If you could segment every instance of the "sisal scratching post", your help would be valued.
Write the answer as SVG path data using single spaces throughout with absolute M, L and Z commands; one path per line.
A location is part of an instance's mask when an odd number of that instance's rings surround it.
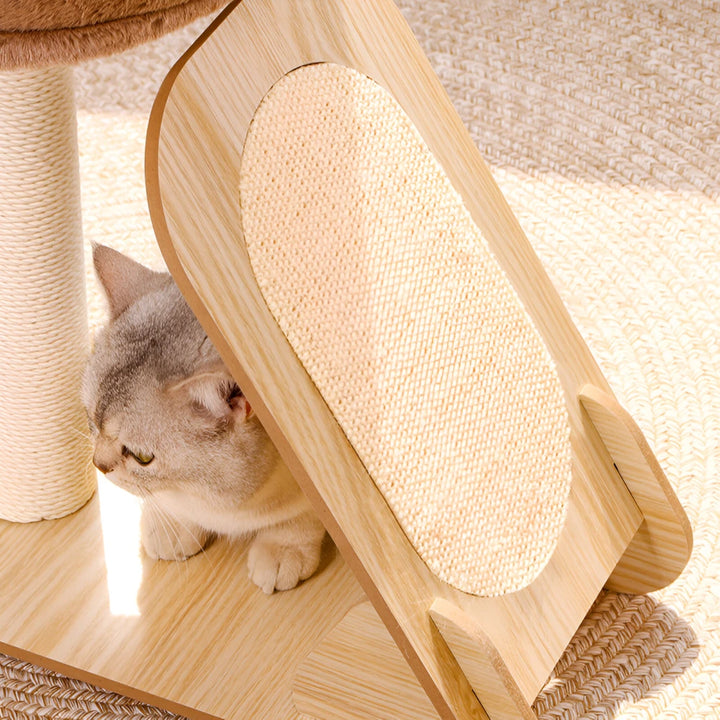
M 87 324 L 83 261 L 79 176 L 72 69 L 60 68 L 0 72 L 0 438 L 0 518 L 24 522 L 63 516 L 82 506 L 93 492 L 94 483 L 86 425 L 78 391 L 87 343 Z
M 84 280 L 77 139 L 71 66 L 79 61 L 120 51 L 169 32 L 217 8 L 223 0 L 160 0 L 149 4 L 143 0 L 109 4 L 100 0 L 40 0 L 21 3 L 6 3 L 0 15 L 0 404 L 0 518 L 21 522 L 64 516 L 84 504 L 95 489 L 87 429 L 78 393 L 88 336 Z

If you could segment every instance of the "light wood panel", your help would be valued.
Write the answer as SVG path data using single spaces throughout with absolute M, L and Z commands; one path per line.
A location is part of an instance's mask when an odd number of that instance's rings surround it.
M 634 563 L 641 578 L 648 557 L 678 573 L 685 563 L 648 543 L 641 532 L 642 515 L 613 465 L 613 460 L 577 399 L 580 388 L 590 383 L 611 395 L 607 384 L 400 14 L 391 2 L 244 0 L 182 59 L 163 87 L 154 109 L 148 136 L 147 175 L 152 218 L 168 266 L 340 548 L 442 718 L 481 718 L 486 716 L 445 642 L 441 642 L 428 614 L 435 599 L 446 600 L 477 622 L 505 663 L 524 701 L 531 702 L 617 562 Z M 540 331 L 557 365 L 572 423 L 573 484 L 565 527 L 552 560 L 532 586 L 504 598 L 474 598 L 455 591 L 437 580 L 420 561 L 271 316 L 256 285 L 243 242 L 237 175 L 245 134 L 260 101 L 275 81 L 302 64 L 332 61 L 360 70 L 390 91 L 406 111 L 455 186 Z
M 292 683 L 297 668 L 329 629 L 365 597 L 351 573 L 330 543 L 319 574 L 293 591 L 266 596 L 247 579 L 245 545 L 219 542 L 185 562 L 155 562 L 140 557 L 132 514 L 125 517 L 124 505 L 114 501 L 104 508 L 95 496 L 87 506 L 65 519 L 28 524 L 0 523 L 0 651 L 194 718 L 291 720 L 298 716 L 292 701 Z
M 367 720 L 371 718 L 391 718 L 395 720 L 439 720 L 437 714 L 392 638 L 369 602 L 364 602 L 351 609 L 341 622 L 328 633 L 302 664 L 296 677 L 293 695 L 296 707 L 300 713 L 325 720 Z

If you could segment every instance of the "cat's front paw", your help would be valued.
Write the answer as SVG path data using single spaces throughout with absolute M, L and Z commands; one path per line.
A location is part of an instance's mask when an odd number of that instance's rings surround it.
M 146 553 L 150 558 L 176 561 L 183 560 L 202 551 L 209 539 L 209 534 L 200 527 L 179 521 L 165 513 L 145 504 L 141 516 L 141 541 Z
M 320 562 L 321 540 L 300 545 L 289 545 L 275 539 L 259 534 L 253 542 L 248 552 L 248 567 L 250 579 L 267 594 L 271 594 L 276 590 L 280 591 L 292 589 L 301 581 L 311 576 L 317 568 Z

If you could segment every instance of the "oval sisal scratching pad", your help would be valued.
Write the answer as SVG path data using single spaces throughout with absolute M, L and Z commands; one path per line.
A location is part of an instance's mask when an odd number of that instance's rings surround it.
M 569 423 L 560 384 L 546 348 L 460 198 L 405 113 L 384 89 L 355 71 L 330 63 L 299 68 L 279 81 L 262 101 L 250 127 L 242 159 L 240 188 L 244 234 L 256 279 L 271 311 L 419 555 L 440 579 L 468 593 L 493 596 L 522 588 L 538 575 L 551 555 L 563 525 L 571 475 Z

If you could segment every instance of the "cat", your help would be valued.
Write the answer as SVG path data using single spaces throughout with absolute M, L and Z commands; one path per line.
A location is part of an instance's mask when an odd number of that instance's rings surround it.
M 96 273 L 107 298 L 110 320 L 97 336 L 83 376 L 82 395 L 94 444 L 93 463 L 115 484 L 143 498 L 140 539 L 147 555 L 154 559 L 181 560 L 200 552 L 213 536 L 253 536 L 248 553 L 249 578 L 266 593 L 293 588 L 317 570 L 325 530 L 248 403 L 169 274 L 153 271 L 109 247 L 94 245 L 93 257 Z

